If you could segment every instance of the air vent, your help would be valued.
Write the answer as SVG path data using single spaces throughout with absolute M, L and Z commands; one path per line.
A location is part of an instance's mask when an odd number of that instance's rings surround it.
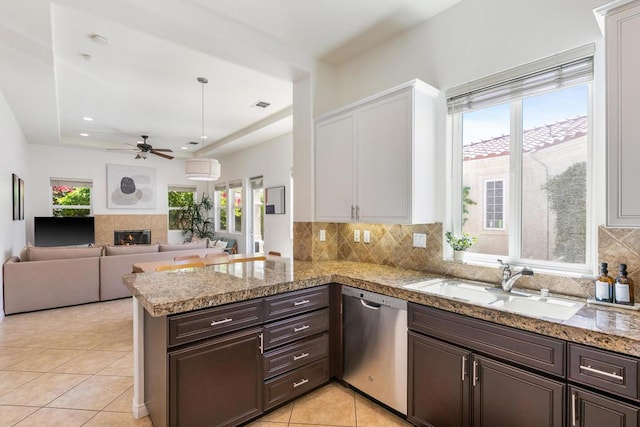
M 197 145 L 200 143 L 198 142 L 191 141 L 187 143 L 190 145 Z
M 255 107 L 266 108 L 270 106 L 271 104 L 267 102 L 261 101 L 259 101 L 254 104 Z

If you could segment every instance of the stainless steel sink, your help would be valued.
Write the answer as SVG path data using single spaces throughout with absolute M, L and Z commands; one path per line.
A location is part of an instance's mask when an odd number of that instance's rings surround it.
M 492 307 L 507 311 L 534 317 L 544 317 L 559 320 L 568 320 L 583 307 L 584 303 L 569 299 L 554 297 L 543 298 L 537 295 L 514 291 L 508 293 L 497 287 L 477 282 L 454 279 L 436 279 L 432 280 L 405 285 L 404 289 L 411 289 L 416 291 L 468 302 L 479 305 Z

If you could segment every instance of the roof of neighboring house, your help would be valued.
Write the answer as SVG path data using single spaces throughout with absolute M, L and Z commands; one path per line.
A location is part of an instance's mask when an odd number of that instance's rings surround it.
M 575 117 L 530 129 L 524 131 L 524 152 L 530 152 L 543 149 L 576 139 L 583 136 L 587 135 L 588 121 L 586 116 Z M 509 154 L 510 146 L 510 135 L 502 135 L 490 139 L 472 143 L 464 146 L 463 149 L 464 160 L 470 160 L 502 156 Z

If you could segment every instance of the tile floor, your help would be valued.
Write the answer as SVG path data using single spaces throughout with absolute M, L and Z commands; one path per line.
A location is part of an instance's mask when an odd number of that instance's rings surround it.
M 0 324 L 0 426 L 111 426 L 116 427 L 153 426 L 148 417 L 136 420 L 131 415 L 132 393 L 132 311 L 130 298 L 80 306 L 7 316 Z M 334 383 L 317 390 L 251 423 L 251 427 L 374 426 L 410 426 L 406 422 L 350 390 Z

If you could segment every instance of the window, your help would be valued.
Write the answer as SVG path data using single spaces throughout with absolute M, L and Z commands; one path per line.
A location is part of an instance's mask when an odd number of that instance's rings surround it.
M 52 210 L 52 215 L 58 217 L 67 216 L 82 217 L 91 216 L 92 212 L 91 207 L 91 196 L 92 180 L 87 180 L 50 178 Z
M 228 194 L 226 185 L 216 185 L 214 194 L 215 214 L 215 231 L 227 231 L 227 207 L 228 209 L 227 196 Z
M 189 204 L 195 201 L 196 187 L 169 186 L 168 191 L 168 226 L 169 230 L 183 230 L 186 225 L 182 223 L 182 216 L 181 214 Z
M 590 90 L 593 71 L 593 47 L 586 47 L 494 76 L 448 91 L 447 99 L 452 126 L 455 185 L 453 189 L 455 194 L 451 208 L 453 231 L 465 231 L 479 239 L 469 250 L 468 261 L 494 261 L 499 257 L 504 257 L 512 262 L 554 269 L 589 271 L 590 224 L 587 199 L 590 140 L 589 130 Z
M 484 228 L 489 230 L 492 229 L 496 229 L 500 230 L 504 228 L 504 180 L 486 180 L 484 187 L 484 204 L 485 208 L 484 223 Z
M 233 228 L 228 231 L 242 232 L 242 206 L 243 202 L 242 193 L 242 181 L 238 181 L 229 184 L 229 192 L 231 199 L 233 202 L 233 221 L 231 224 Z

